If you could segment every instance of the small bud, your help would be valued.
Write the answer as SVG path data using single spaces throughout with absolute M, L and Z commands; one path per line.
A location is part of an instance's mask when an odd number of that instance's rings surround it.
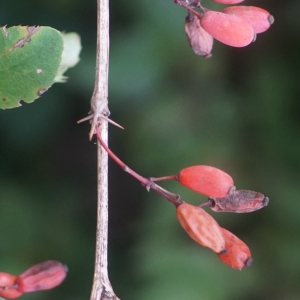
M 203 246 L 209 248 L 213 251 L 217 253 L 222 252 L 225 248 L 225 240 L 221 228 L 218 224 L 213 217 L 200 207 L 191 205 L 185 202 L 183 202 L 177 207 L 176 211 L 177 217 L 180 223 L 190 237 Z
M 211 166 L 199 165 L 195 165 L 181 170 L 177 176 L 178 181 L 183 185 L 201 194 L 213 197 L 223 197 L 227 196 L 230 189 L 234 184 L 233 180 L 230 175 L 221 170 Z
M 216 198 L 211 197 L 208 199 L 210 203 L 209 205 L 213 211 L 218 212 L 247 213 L 252 212 L 260 209 L 268 205 L 269 201 L 269 198 L 258 192 L 246 190 L 235 190 L 234 186 L 226 197 Z
M 267 11 L 261 8 L 253 6 L 230 6 L 222 10 L 224 13 L 237 16 L 237 17 L 241 18 L 246 21 L 251 25 L 254 30 L 255 34 L 261 33 L 269 29 L 272 23 L 273 25 L 274 21 L 274 17 Z
M 2 296 L 9 299 L 14 299 L 19 297 L 23 294 L 21 292 L 16 289 L 15 284 L 16 280 L 16 276 L 13 275 L 5 272 L 0 272 L 0 296 Z
M 227 45 L 234 47 L 243 47 L 248 45 L 255 40 L 255 33 L 251 25 L 246 21 L 234 15 L 213 11 L 207 11 L 200 19 L 201 27 L 216 39 L 221 42 Z
M 56 261 L 45 261 L 45 262 L 35 265 L 30 268 L 17 277 L 16 284 L 17 282 L 17 288 L 20 292 L 24 293 L 51 289 L 57 286 L 62 283 L 66 276 L 67 272 L 67 267 Z
M 221 228 L 222 231 L 225 238 L 225 246 L 226 250 L 222 251 L 223 252 L 218 253 L 219 258 L 226 264 L 232 267 L 240 270 L 244 267 L 247 267 L 251 265 L 252 261 L 250 249 L 248 247 L 245 243 L 229 231 L 223 228 Z
M 195 54 L 206 57 L 207 58 L 212 57 L 211 52 L 213 45 L 213 37 L 203 29 L 200 23 L 200 21 L 193 13 L 189 12 L 185 22 L 185 30 L 189 40 L 191 47 L 195 53 Z

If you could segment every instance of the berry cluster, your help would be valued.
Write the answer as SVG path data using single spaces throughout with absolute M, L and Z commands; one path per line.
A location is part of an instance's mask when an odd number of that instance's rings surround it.
M 0 272 L 0 295 L 7 298 L 12 299 L 19 297 L 25 293 L 51 289 L 57 286 L 62 283 L 66 276 L 67 272 L 67 267 L 56 261 L 46 261 L 31 267 L 21 274 L 22 275 L 17 276 L 4 272 Z
M 100 143 L 114 161 L 125 171 L 136 179 L 149 190 L 152 189 L 159 194 L 175 205 L 177 217 L 181 225 L 191 238 L 201 245 L 209 248 L 216 253 L 225 264 L 237 269 L 241 269 L 246 266 L 250 266 L 252 262 L 250 250 L 246 244 L 233 234 L 219 225 L 212 216 L 205 211 L 202 207 L 208 206 L 215 212 L 249 213 L 262 208 L 268 205 L 269 199 L 262 194 L 257 192 L 246 190 L 236 190 L 232 177 L 223 171 L 214 167 L 202 165 L 192 166 L 181 170 L 178 174 L 156 178 L 152 177 L 148 179 L 141 176 L 127 166 L 111 151 L 103 141 L 98 131 L 98 126 L 95 132 Z M 172 193 L 164 189 L 154 182 L 164 180 L 176 180 L 184 186 L 209 197 L 207 201 L 197 206 L 191 205 L 186 202 L 181 200 L 180 196 Z
M 225 8 L 220 11 L 215 11 L 205 8 L 201 4 L 201 0 L 174 0 L 174 2 L 184 7 L 188 10 L 188 16 L 186 17 L 185 28 L 191 46 L 194 52 L 198 55 L 210 58 L 213 45 L 213 38 L 227 45 L 234 47 L 243 47 L 248 45 L 256 39 L 256 35 L 265 31 L 274 23 L 274 17 L 269 12 L 261 8 L 253 6 L 230 6 Z M 212 0 L 215 2 L 226 4 L 234 4 L 242 2 L 244 0 Z M 196 8 L 201 8 L 202 14 L 194 10 Z
M 246 244 L 233 234 L 227 230 L 219 226 L 215 219 L 199 206 L 194 206 L 187 203 L 183 202 L 176 209 L 177 216 L 180 223 L 189 236 L 202 246 L 207 247 L 214 251 L 224 263 L 234 268 L 241 270 L 243 267 L 251 265 L 252 261 L 250 250 Z
M 202 209 L 203 206 L 209 206 L 214 212 L 223 212 L 246 213 L 255 211 L 268 205 L 269 199 L 262 194 L 257 192 L 245 190 L 236 190 L 232 177 L 223 171 L 211 166 L 199 165 L 186 168 L 182 170 L 176 175 L 167 176 L 158 178 L 150 178 L 154 181 L 173 179 L 177 180 L 183 185 L 203 195 L 209 196 L 208 201 L 198 206 L 194 206 L 184 202 L 177 205 L 176 211 L 179 222 L 190 237 L 203 246 L 209 248 L 216 253 L 223 262 L 234 268 L 241 269 L 246 266 L 250 266 L 252 262 L 251 254 L 247 245 L 232 233 L 225 229 L 219 226 L 212 216 Z

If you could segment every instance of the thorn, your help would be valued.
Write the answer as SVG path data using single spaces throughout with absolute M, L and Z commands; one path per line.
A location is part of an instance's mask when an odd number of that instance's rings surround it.
M 114 125 L 120 128 L 120 129 L 124 129 L 125 128 L 114 121 L 108 118 L 103 115 L 100 115 L 100 118 L 102 118 Z
M 90 115 L 77 121 L 77 125 L 78 124 L 91 119 L 93 118 L 93 115 Z
M 92 122 L 91 127 L 91 129 L 89 133 L 89 140 L 91 141 L 93 136 L 95 132 L 95 129 L 98 124 L 98 117 L 95 117 L 94 113 L 93 115 L 93 120 L 90 122 Z
M 124 127 L 112 120 L 108 118 L 102 114 L 100 114 L 97 116 L 94 115 L 96 114 L 92 114 L 88 116 L 77 121 L 77 124 L 93 119 L 91 122 L 91 129 L 89 135 L 89 140 L 91 140 L 93 135 L 95 132 L 95 128 L 98 122 L 102 119 L 103 119 L 109 122 L 119 128 L 124 129 Z

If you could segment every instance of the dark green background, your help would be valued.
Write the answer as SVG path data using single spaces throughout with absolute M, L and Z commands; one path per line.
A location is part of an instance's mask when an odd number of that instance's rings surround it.
M 193 54 L 188 44 L 183 27 L 186 11 L 169 0 L 111 1 L 111 38 L 109 98 L 112 119 L 126 127 L 124 131 L 110 126 L 110 146 L 128 165 L 146 177 L 174 174 L 184 167 L 196 164 L 213 165 L 226 171 L 234 178 L 237 188 L 259 191 L 270 197 L 269 207 L 251 214 L 212 214 L 222 226 L 227 228 L 244 240 L 251 249 L 254 262 L 252 266 L 239 272 L 221 263 L 216 255 L 189 239 L 176 220 L 174 207 L 153 192 L 147 193 L 143 187 L 111 162 L 109 179 L 110 189 L 109 274 L 115 291 L 122 300 L 151 300 L 155 299 L 186 300 L 292 300 L 300 299 L 300 133 L 299 105 L 300 75 L 300 6 L 298 0 L 274 1 L 245 1 L 246 5 L 262 6 L 273 14 L 276 21 L 270 30 L 258 36 L 257 41 L 246 48 L 234 49 L 216 42 L 212 58 L 206 60 Z M 46 25 L 61 30 L 78 32 L 82 38 L 83 49 L 79 65 L 67 73 L 70 78 L 66 84 L 56 84 L 35 103 L 11 110 L 0 111 L 0 270 L 17 274 L 34 264 L 44 260 L 55 259 L 67 264 L 69 268 L 68 277 L 62 286 L 50 291 L 24 295 L 23 299 L 43 300 L 58 299 L 74 300 L 89 299 L 93 273 L 96 217 L 96 145 L 88 140 L 89 123 L 77 125 L 76 121 L 85 116 L 89 110 L 89 101 L 93 90 L 96 36 L 96 1 L 68 0 L 8 0 L 1 3 L 0 18 L 2 25 Z M 199 203 L 206 198 L 182 187 L 177 182 L 165 182 L 163 186 L 180 195 L 190 203 Z M 202 2 L 210 8 L 222 7 L 207 1 Z

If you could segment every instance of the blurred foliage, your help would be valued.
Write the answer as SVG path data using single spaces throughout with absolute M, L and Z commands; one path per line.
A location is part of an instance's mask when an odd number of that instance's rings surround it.
M 185 234 L 176 219 L 174 208 L 161 197 L 145 190 L 111 161 L 110 177 L 110 221 L 109 272 L 114 289 L 121 299 L 224 300 L 246 299 L 285 300 L 300 299 L 299 275 L 300 263 L 299 257 L 300 195 L 299 179 L 300 169 L 299 69 L 300 21 L 299 17 L 300 5 L 298 0 L 274 1 L 247 1 L 247 5 L 262 6 L 274 15 L 276 21 L 269 31 L 258 36 L 257 41 L 246 48 L 234 49 L 215 42 L 212 58 L 206 60 L 193 54 L 188 44 L 183 27 L 186 12 L 171 1 L 153 0 L 149 1 L 111 1 L 110 103 L 111 118 L 125 127 L 124 131 L 110 127 L 110 147 L 133 169 L 145 176 L 162 176 L 177 173 L 181 168 L 195 164 L 206 164 L 218 167 L 232 175 L 238 188 L 257 190 L 270 197 L 270 205 L 259 212 L 241 215 L 212 213 L 221 225 L 232 231 L 250 246 L 254 260 L 253 266 L 240 272 L 222 264 L 214 253 L 197 245 Z M 93 273 L 96 217 L 96 145 L 88 141 L 89 124 L 75 124 L 89 112 L 89 101 L 93 90 L 96 37 L 96 1 L 66 0 L 15 0 L 2 2 L 0 16 L 2 25 L 45 25 L 61 30 L 78 32 L 82 38 L 83 49 L 79 65 L 67 73 L 69 80 L 66 84 L 56 84 L 35 103 L 12 110 L 0 111 L 0 171 L 1 229 L 0 270 L 18 274 L 33 264 L 48 259 L 57 259 L 69 266 L 69 274 L 64 284 L 54 290 L 26 295 L 21 299 L 64 299 L 68 300 L 89 299 Z M 174 182 L 165 182 L 163 186 L 183 196 L 188 202 L 199 203 L 206 199 Z M 214 7 L 208 0 L 204 4 Z

